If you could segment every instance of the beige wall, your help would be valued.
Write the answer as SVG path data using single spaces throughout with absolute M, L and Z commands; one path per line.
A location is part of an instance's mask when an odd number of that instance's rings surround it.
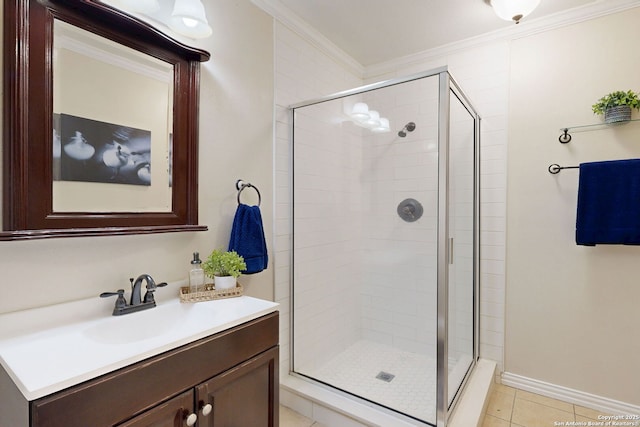
M 212 60 L 202 65 L 200 108 L 200 168 L 199 181 L 200 223 L 209 225 L 209 232 L 162 234 L 156 235 L 58 239 L 0 243 L 0 313 L 96 296 L 101 292 L 128 286 L 128 278 L 146 272 L 158 280 L 173 281 L 185 279 L 192 250 L 207 254 L 214 248 L 226 246 L 236 205 L 235 181 L 241 178 L 256 184 L 262 195 L 262 213 L 267 236 L 267 244 L 271 249 L 272 207 L 273 37 L 272 18 L 245 0 L 218 0 L 206 3 L 208 19 L 213 30 L 213 36 L 197 44 L 212 53 Z M 273 269 L 271 265 L 267 271 L 241 279 L 249 295 L 273 299 Z M 250 194 L 243 194 L 243 202 L 253 203 Z M 157 292 L 177 292 L 177 289 L 165 288 Z
M 640 7 L 627 11 L 517 40 L 512 43 L 511 60 L 508 160 L 506 329 L 505 368 L 508 372 L 636 405 L 640 404 L 638 389 L 640 343 L 638 339 L 640 292 L 640 248 L 631 246 L 577 246 L 574 241 L 578 170 L 565 170 L 557 175 L 548 174 L 547 168 L 550 164 L 577 165 L 582 162 L 640 157 L 640 122 L 619 126 L 573 133 L 573 139 L 567 146 L 557 142 L 561 127 L 600 122 L 591 112 L 591 105 L 603 95 L 615 90 L 640 90 L 640 57 L 637 46 L 640 35 Z

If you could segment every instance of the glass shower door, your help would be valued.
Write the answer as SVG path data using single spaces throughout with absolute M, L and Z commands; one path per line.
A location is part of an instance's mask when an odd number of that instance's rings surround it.
M 475 284 L 476 226 L 476 153 L 477 119 L 463 97 L 456 92 L 453 84 L 450 93 L 449 162 L 449 234 L 450 240 L 448 298 L 448 404 L 451 405 L 473 363 L 474 349 L 475 308 L 474 303 Z
M 435 425 L 436 377 L 438 170 L 438 75 L 431 75 L 393 85 L 298 107 L 293 110 L 293 321 L 293 370 L 298 374 L 380 406 L 410 419 Z M 363 103 L 390 122 L 387 131 L 372 130 L 355 121 L 350 114 L 358 103 Z

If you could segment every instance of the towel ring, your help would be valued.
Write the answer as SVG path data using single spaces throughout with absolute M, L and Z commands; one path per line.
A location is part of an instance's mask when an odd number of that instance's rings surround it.
M 261 195 L 257 187 L 256 187 L 250 183 L 245 183 L 243 180 L 239 179 L 236 183 L 236 187 L 238 191 L 237 196 L 237 200 L 238 204 L 241 204 L 240 197 L 240 196 L 242 192 L 245 188 L 254 188 L 258 196 L 258 206 L 262 205 L 261 204 Z

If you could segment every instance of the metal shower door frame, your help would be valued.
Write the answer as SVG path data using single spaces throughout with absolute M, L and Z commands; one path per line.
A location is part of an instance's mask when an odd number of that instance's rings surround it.
M 473 354 L 471 364 L 458 390 L 463 390 L 475 366 L 479 356 L 479 285 L 480 205 L 479 201 L 480 187 L 480 117 L 460 87 L 446 69 L 439 73 L 438 172 L 438 238 L 437 283 L 437 359 L 436 427 L 446 427 L 451 413 L 461 395 L 459 391 L 449 405 L 448 353 L 449 345 L 448 335 L 449 317 L 449 265 L 452 252 L 450 234 L 449 217 L 450 125 L 451 98 L 452 92 L 474 119 L 474 177 L 473 200 L 474 223 L 473 238 Z
M 290 197 L 291 239 L 289 282 L 290 289 L 289 308 L 290 312 L 289 345 L 290 374 L 295 374 L 294 369 L 294 270 L 295 225 L 293 221 L 294 215 L 294 159 L 295 110 L 304 107 L 368 92 L 428 77 L 439 76 L 438 163 L 438 230 L 437 281 L 437 371 L 436 398 L 436 427 L 446 427 L 450 413 L 458 401 L 460 393 L 456 394 L 450 406 L 448 402 L 448 295 L 449 235 L 449 170 L 450 98 L 452 91 L 474 118 L 474 242 L 473 247 L 474 279 L 473 348 L 472 363 L 458 390 L 462 391 L 479 357 L 479 191 L 480 187 L 479 160 L 480 117 L 448 71 L 448 67 L 444 66 L 404 77 L 387 80 L 343 91 L 331 95 L 289 105 L 290 139 L 290 188 L 292 189 Z

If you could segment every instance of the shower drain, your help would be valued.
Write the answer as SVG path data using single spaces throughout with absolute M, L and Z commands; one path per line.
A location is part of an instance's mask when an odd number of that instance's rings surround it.
M 386 382 L 391 382 L 395 377 L 395 375 L 382 371 L 381 371 L 377 374 L 376 379 L 382 380 Z

